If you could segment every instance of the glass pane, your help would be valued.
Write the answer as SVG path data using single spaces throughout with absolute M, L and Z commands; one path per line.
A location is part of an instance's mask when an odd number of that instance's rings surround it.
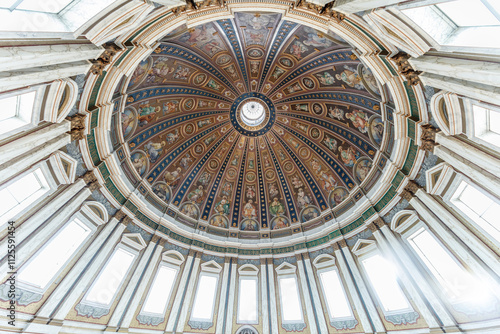
M 145 302 L 143 311 L 150 313 L 162 314 L 168 302 L 175 279 L 177 272 L 178 271 L 174 269 L 166 266 L 160 266 L 149 293 Z
M 18 96 L 11 96 L 13 97 L 9 97 L 0 99 L 0 121 L 2 121 L 9 118 L 17 116 Z
M 19 274 L 19 280 L 25 282 L 43 289 L 70 258 L 84 241 L 91 232 L 89 228 L 79 220 L 75 219 L 68 224 L 53 238 L 48 242 L 46 246 L 42 248 L 26 266 L 22 268 Z
M 290 277 L 288 278 L 280 278 L 279 283 L 281 302 L 283 313 L 282 317 L 284 321 L 302 321 L 302 309 L 300 299 L 298 292 L 297 282 L 295 277 Z
M 17 205 L 19 204 L 8 190 L 9 189 L 5 188 L 1 190 L 0 191 L 0 203 L 3 203 L 0 207 L 0 217 L 7 213 Z
M 440 9 L 458 26 L 464 27 L 469 26 L 484 26 L 499 25 L 500 22 L 480 0 L 458 0 L 435 5 Z
M 212 320 L 214 301 L 217 288 L 217 277 L 204 275 L 201 275 L 199 281 L 198 287 L 191 317 L 195 319 L 206 320 L 210 321 Z
M 42 0 L 44 1 L 38 0 L 25 0 L 16 8 L 19 9 L 37 11 L 49 13 L 57 13 L 59 12 L 70 3 L 74 0 Z
M 500 134 L 500 112 L 495 110 L 489 110 L 489 130 L 497 134 Z
M 348 301 L 345 294 L 338 272 L 335 270 L 331 270 L 320 273 L 320 277 L 325 299 L 327 303 L 331 318 L 351 317 L 352 315 L 351 309 Z
M 1 1 L 0 2 L 0 8 L 10 8 L 19 0 L 3 0 Z
M 134 259 L 135 255 L 121 248 L 117 248 L 108 262 L 99 274 L 96 281 L 89 292 L 86 298 L 87 301 L 93 302 L 105 305 L 109 305 L 111 302 L 116 292 L 120 286 L 126 274 Z
M 238 320 L 243 321 L 248 321 L 255 322 L 258 320 L 257 315 L 257 302 L 258 298 L 257 293 L 257 279 L 246 279 L 242 278 L 240 281 L 239 294 Z
M 491 204 L 492 200 L 474 187 L 467 184 L 462 192 L 459 197 L 460 201 L 461 201 L 468 207 L 480 216 Z M 466 183 L 463 180 L 462 183 Z
M 9 190 L 16 200 L 20 203 L 34 193 L 42 188 L 41 184 L 35 173 L 29 173 L 18 180 L 14 183 L 8 187 Z
M 397 281 L 396 273 L 392 265 L 379 255 L 376 255 L 362 261 L 363 265 L 372 284 L 379 298 L 382 305 L 386 311 L 393 311 L 411 308 Z

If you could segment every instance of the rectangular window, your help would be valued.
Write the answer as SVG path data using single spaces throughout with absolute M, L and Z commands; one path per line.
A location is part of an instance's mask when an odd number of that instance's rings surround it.
M 238 315 L 238 323 L 258 323 L 258 281 L 256 277 L 251 278 L 249 277 L 241 277 L 239 282 Z
M 345 292 L 342 285 L 338 272 L 334 269 L 329 269 L 331 270 L 326 270 L 319 273 L 319 276 L 321 283 L 325 300 L 326 300 L 327 306 L 329 313 L 331 319 L 338 318 L 342 318 L 353 317 L 352 311 Z
M 7 221 L 42 197 L 50 188 L 46 179 L 41 169 L 39 168 L 19 178 L 8 186 L 0 190 L 0 203 L 3 203 L 0 207 L 0 225 L 3 226 Z
M 392 265 L 381 256 L 379 254 L 366 258 L 361 261 L 369 279 L 377 295 L 383 309 L 387 312 L 391 312 L 410 309 L 410 305 L 398 283 L 396 273 Z
M 143 312 L 147 313 L 163 315 L 168 303 L 172 290 L 178 270 L 170 267 L 163 264 L 159 268 L 157 272 L 152 285 L 143 306 Z
M 296 322 L 303 321 L 302 314 L 302 310 L 297 281 L 296 277 L 280 277 L 278 280 L 281 301 L 282 317 L 283 322 Z
M 25 283 L 38 289 L 44 290 L 57 274 L 66 264 L 91 233 L 91 229 L 76 218 L 67 224 L 52 238 L 48 242 L 39 252 L 37 252 L 27 264 L 21 268 L 18 277 L 19 281 Z
M 212 321 L 213 311 L 214 311 L 215 299 L 217 288 L 218 277 L 202 273 L 199 278 L 198 286 L 192 310 L 191 319 L 195 320 L 206 321 Z
M 123 248 L 119 247 L 113 253 L 111 257 L 100 272 L 85 298 L 86 301 L 108 306 L 110 305 L 113 300 L 134 260 L 135 254 L 128 251 Z
M 490 10 L 487 6 L 491 8 L 489 0 L 458 0 L 437 4 L 435 5 L 458 26 L 461 27 L 488 26 L 493 26 L 500 25 L 500 22 L 493 11 Z M 499 2 L 494 0 L 491 3 Z
M 411 246 L 443 288 L 445 293 L 449 298 L 453 302 L 480 291 L 474 285 L 480 285 L 471 275 L 466 272 L 444 248 L 426 229 L 422 228 L 408 238 Z
M 4 134 L 22 126 L 30 123 L 32 117 L 36 94 L 36 91 L 30 91 L 30 92 L 8 97 L 0 98 L 0 108 L 2 111 L 0 114 L 0 134 Z
M 476 224 L 495 240 L 500 242 L 500 223 L 498 218 L 500 215 L 500 204 L 473 186 L 462 180 L 459 186 L 452 196 L 451 201 L 466 215 Z
M 474 136 L 483 140 L 493 145 L 500 147 L 500 111 L 492 109 L 481 107 L 483 106 L 473 105 L 472 107 L 473 111 L 474 127 Z

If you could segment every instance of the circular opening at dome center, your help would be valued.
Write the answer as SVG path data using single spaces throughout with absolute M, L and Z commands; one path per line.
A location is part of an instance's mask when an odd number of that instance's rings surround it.
M 245 103 L 244 103 L 240 110 L 241 115 L 241 119 L 246 125 L 254 127 L 259 125 L 265 120 L 266 116 L 265 109 L 261 102 L 254 101 L 250 101 Z

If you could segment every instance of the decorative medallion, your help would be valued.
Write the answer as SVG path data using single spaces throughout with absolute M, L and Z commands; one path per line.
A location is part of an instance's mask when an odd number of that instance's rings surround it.
M 265 176 L 268 181 L 271 181 L 275 179 L 275 172 L 272 170 L 268 170 L 265 172 Z
M 262 58 L 264 54 L 262 50 L 255 48 L 251 48 L 253 49 L 248 50 L 247 55 L 251 58 Z
M 256 174 L 252 172 L 248 172 L 247 174 L 246 172 L 246 179 L 248 182 L 252 182 L 255 181 L 256 177 Z
M 191 123 L 189 123 L 184 126 L 183 130 L 185 134 L 189 135 L 193 133 L 195 129 L 195 126 Z

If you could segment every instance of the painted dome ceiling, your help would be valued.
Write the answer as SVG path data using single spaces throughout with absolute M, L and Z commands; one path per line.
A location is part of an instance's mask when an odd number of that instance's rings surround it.
M 116 100 L 122 99 L 124 106 L 113 116 L 112 141 L 122 143 L 124 149 L 118 150 L 123 177 L 153 212 L 173 218 L 182 225 L 223 237 L 256 238 L 289 236 L 319 227 L 351 208 L 359 197 L 374 187 L 382 174 L 383 156 L 390 156 L 393 145 L 391 99 L 387 89 L 378 82 L 369 68 L 359 60 L 352 47 L 336 34 L 317 31 L 312 28 L 283 19 L 282 14 L 272 13 L 239 12 L 231 19 L 223 19 L 188 28 L 183 24 L 160 40 L 154 51 L 137 65 L 129 77 L 122 80 L 114 95 Z

